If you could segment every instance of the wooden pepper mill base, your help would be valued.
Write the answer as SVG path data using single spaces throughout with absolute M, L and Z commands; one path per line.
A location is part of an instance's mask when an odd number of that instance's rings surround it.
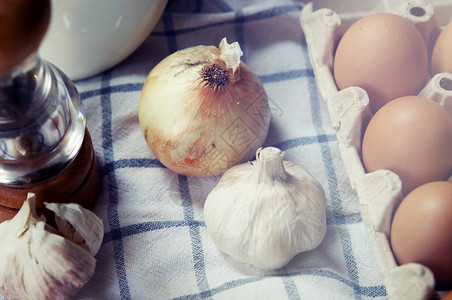
M 35 193 L 36 197 L 36 206 L 38 214 L 44 214 L 48 220 L 52 218 L 52 213 L 44 208 L 44 202 L 76 203 L 88 209 L 92 209 L 96 201 L 99 191 L 100 181 L 98 168 L 91 138 L 88 130 L 85 130 L 85 135 L 83 143 L 78 154 L 71 164 L 57 177 L 50 181 L 30 188 L 13 188 L 0 185 L 0 222 L 11 219 L 19 210 L 26 199 L 29 192 Z

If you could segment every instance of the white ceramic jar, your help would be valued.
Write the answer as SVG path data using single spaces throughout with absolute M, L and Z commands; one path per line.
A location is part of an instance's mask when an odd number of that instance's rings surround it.
M 135 0 L 131 1 L 121 0 L 52 0 L 52 14 L 49 28 L 39 50 L 41 57 L 56 65 L 73 80 L 77 80 L 95 75 L 114 66 L 123 60 L 139 47 L 148 36 L 158 21 L 167 3 L 167 0 Z

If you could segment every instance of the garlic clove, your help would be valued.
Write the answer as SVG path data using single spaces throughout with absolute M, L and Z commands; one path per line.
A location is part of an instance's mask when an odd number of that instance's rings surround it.
M 276 148 L 271 147 L 257 150 L 256 161 L 236 166 L 225 172 L 218 184 L 207 197 L 204 208 L 204 219 L 208 230 L 215 244 L 220 250 L 241 262 L 253 265 L 264 270 L 275 270 L 283 267 L 298 253 L 313 249 L 319 245 L 325 235 L 327 227 L 326 222 L 325 195 L 322 186 L 300 165 L 290 162 L 283 161 L 283 152 Z
M 62 236 L 55 234 L 56 230 L 47 225 L 44 218 L 37 216 L 36 211 L 34 194 L 30 194 L 20 210 L 13 219 L 0 223 L 0 235 L 4 242 L 0 250 L 0 294 L 7 299 L 63 299 L 74 298 L 78 292 L 90 279 L 94 273 L 96 261 L 90 252 Z M 90 218 L 98 218 L 94 215 L 85 214 L 85 219 L 78 219 L 82 222 Z M 101 239 L 102 235 L 97 238 Z
M 21 261 L 23 268 L 15 270 L 14 274 L 10 274 L 13 278 L 22 275 L 24 286 L 27 292 L 23 297 L 30 296 L 34 299 L 44 299 L 50 295 L 56 299 L 66 297 L 75 297 L 80 289 L 88 282 L 94 273 L 96 261 L 90 253 L 77 245 L 62 237 L 54 234 L 50 234 L 41 228 L 36 230 L 30 229 L 31 241 L 22 240 L 21 249 L 21 256 L 17 257 L 17 261 Z M 29 288 L 29 282 L 32 277 L 34 281 L 34 289 Z M 35 295 L 42 295 L 42 297 L 35 297 Z M 28 242 L 29 250 L 26 247 Z
M 104 230 L 102 221 L 91 211 L 84 209 L 80 206 L 73 203 L 68 204 L 58 203 L 45 203 L 45 207 L 55 213 L 57 227 L 64 237 L 86 248 L 92 255 L 96 255 L 101 246 L 102 242 L 101 238 Z

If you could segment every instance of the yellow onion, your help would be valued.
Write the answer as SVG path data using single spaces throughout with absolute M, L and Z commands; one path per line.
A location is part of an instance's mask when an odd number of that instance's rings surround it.
M 224 37 L 218 48 L 213 46 L 197 46 L 178 51 L 162 60 L 149 74 L 142 89 L 138 110 L 140 126 L 148 146 L 163 165 L 177 173 L 192 176 L 211 176 L 220 174 L 233 166 L 251 159 L 258 148 L 262 146 L 267 134 L 270 121 L 270 113 L 267 96 L 259 79 L 240 59 L 242 52 L 238 43 L 228 44 Z

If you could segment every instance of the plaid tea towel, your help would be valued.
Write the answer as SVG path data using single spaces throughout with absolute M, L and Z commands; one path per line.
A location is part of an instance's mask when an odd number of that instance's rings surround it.
M 385 299 L 386 294 L 360 213 L 357 196 L 350 186 L 339 152 L 335 133 L 331 126 L 326 108 L 319 95 L 299 21 L 299 15 L 304 3 L 290 0 L 241 1 L 237 0 L 174 0 L 169 2 L 163 15 L 155 29 L 138 50 L 117 66 L 97 76 L 75 82 L 81 96 L 102 176 L 101 192 L 94 210 L 103 220 L 106 229 L 102 246 L 97 256 L 96 273 L 80 294 L 79 299 L 304 299 Z M 301 164 L 321 183 L 326 193 L 328 230 L 323 241 L 316 249 L 298 255 L 284 268 L 277 271 L 265 272 L 238 262 L 218 250 L 212 242 L 203 220 L 203 204 L 208 194 L 220 177 L 197 178 L 178 175 L 162 166 L 147 147 L 139 126 L 137 114 L 140 91 L 147 75 L 158 62 L 177 50 L 197 45 L 218 45 L 224 36 L 231 42 L 238 41 L 244 53 L 243 59 L 249 67 L 262 81 L 270 102 L 272 118 L 265 146 L 276 146 L 286 152 L 285 159 Z

